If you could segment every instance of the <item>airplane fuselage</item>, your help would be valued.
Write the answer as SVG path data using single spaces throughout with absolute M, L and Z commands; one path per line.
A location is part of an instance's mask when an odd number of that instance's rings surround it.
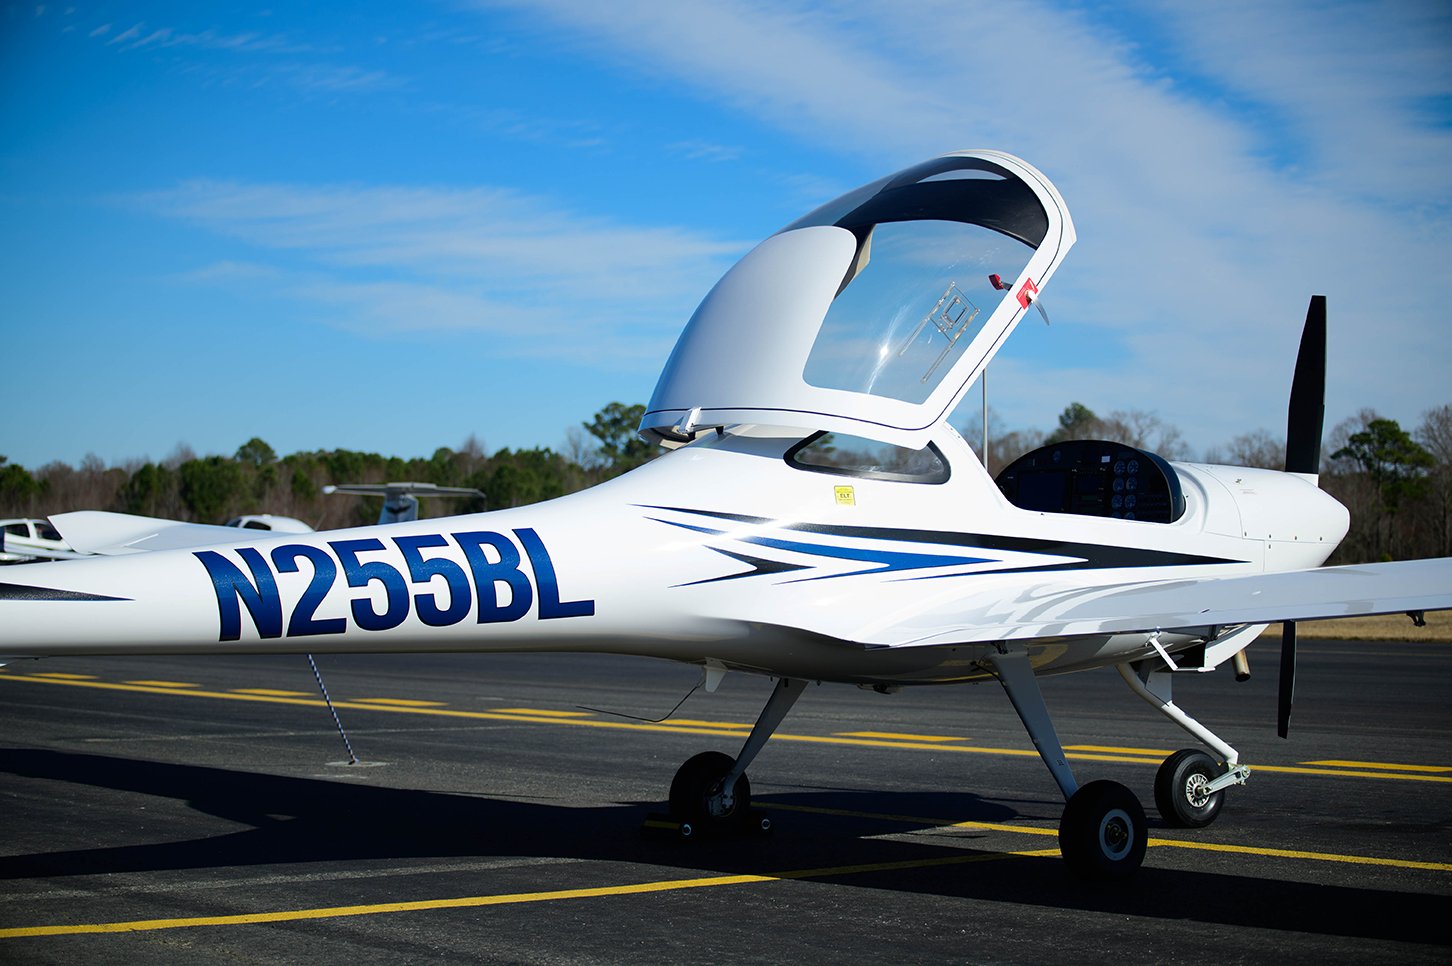
M 315 534 L 277 535 L 198 550 L 176 550 L 9 569 L 7 595 L 28 597 L 6 633 L 5 657 L 96 654 L 554 650 L 637 654 L 792 677 L 863 684 L 938 683 L 982 678 L 993 641 L 939 639 L 940 647 L 891 648 L 958 627 L 1037 615 L 1052 622 L 1054 600 L 1125 582 L 1296 569 L 1319 564 L 1345 532 L 1345 511 L 1313 485 L 1285 473 L 1177 464 L 1185 495 L 1182 518 L 1163 523 L 1023 510 L 1008 502 L 958 435 L 947 432 L 935 444 L 951 470 L 939 483 L 917 483 L 802 470 L 784 458 L 800 437 L 759 431 L 701 439 L 600 487 L 536 506 Z M 1135 659 L 1154 652 L 1145 634 L 1049 635 L 1031 643 L 1036 669 L 1048 673 Z M 1167 631 L 1157 641 L 1171 652 L 1204 639 L 1204 633 Z M 1267 506 L 1286 529 L 1268 530 Z

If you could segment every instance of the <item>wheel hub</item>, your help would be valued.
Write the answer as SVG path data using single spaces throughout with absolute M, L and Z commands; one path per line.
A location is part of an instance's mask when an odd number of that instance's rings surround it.
M 1207 789 L 1210 780 L 1205 776 L 1197 773 L 1191 775 L 1186 779 L 1185 790 L 1186 798 L 1190 805 L 1196 809 L 1203 808 L 1210 799 L 1210 793 Z
M 1133 830 L 1132 821 L 1124 810 L 1114 809 L 1105 815 L 1100 824 L 1099 837 L 1101 848 L 1106 856 L 1117 860 L 1128 854 L 1133 844 Z

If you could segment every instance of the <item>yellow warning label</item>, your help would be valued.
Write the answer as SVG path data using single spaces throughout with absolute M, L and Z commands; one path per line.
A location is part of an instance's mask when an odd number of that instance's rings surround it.
M 839 505 L 851 506 L 855 505 L 855 494 L 854 487 L 849 485 L 839 485 L 834 488 L 835 498 L 835 502 Z

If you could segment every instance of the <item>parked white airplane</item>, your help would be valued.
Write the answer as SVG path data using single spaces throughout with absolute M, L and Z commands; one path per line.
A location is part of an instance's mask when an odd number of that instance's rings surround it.
M 66 559 L 80 556 L 66 542 L 48 520 L 29 518 L 0 520 L 0 563 L 17 563 L 53 559 Z
M 730 669 L 774 676 L 776 687 L 737 758 L 710 751 L 684 763 L 669 790 L 672 814 L 697 827 L 731 827 L 749 813 L 747 768 L 810 680 L 894 690 L 903 685 L 999 680 L 1067 801 L 1060 828 L 1061 851 L 1076 871 L 1113 876 L 1133 872 L 1144 856 L 1148 828 L 1136 796 L 1113 781 L 1078 785 L 1055 733 L 1035 676 L 1115 666 L 1133 691 L 1213 750 L 1172 754 L 1155 780 L 1155 801 L 1170 824 L 1200 826 L 1214 819 L 1226 788 L 1248 776 L 1235 750 L 1171 702 L 1173 674 L 1211 669 L 1236 655 L 1270 622 L 1452 608 L 1452 559 L 1317 569 L 1347 531 L 1347 511 L 1317 487 L 1325 302 L 1314 301 L 1292 400 L 1289 473 L 1168 461 L 1117 442 L 1070 441 L 1029 453 L 993 480 L 946 418 L 1050 280 L 1076 237 L 1062 198 L 1041 172 L 1005 153 L 969 150 L 919 164 L 832 201 L 762 242 L 726 274 L 700 305 L 666 365 L 640 429 L 674 451 L 597 488 L 531 507 L 325 533 L 269 536 L 241 532 L 215 544 L 10 571 L 0 593 L 0 654 L 11 656 L 237 652 L 594 651 L 654 656 L 702 665 L 709 689 Z M 1282 728 L 1290 708 L 1290 674 L 1283 676 Z M 63 532 L 89 517 L 58 517 Z

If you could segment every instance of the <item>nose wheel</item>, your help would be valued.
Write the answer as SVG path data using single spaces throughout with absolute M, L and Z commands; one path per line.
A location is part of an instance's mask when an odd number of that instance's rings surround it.
M 1211 786 L 1224 770 L 1210 755 L 1195 749 L 1185 749 L 1170 755 L 1159 768 L 1154 783 L 1155 803 L 1163 819 L 1171 826 L 1183 828 L 1202 828 L 1213 822 L 1224 804 L 1224 793 Z

